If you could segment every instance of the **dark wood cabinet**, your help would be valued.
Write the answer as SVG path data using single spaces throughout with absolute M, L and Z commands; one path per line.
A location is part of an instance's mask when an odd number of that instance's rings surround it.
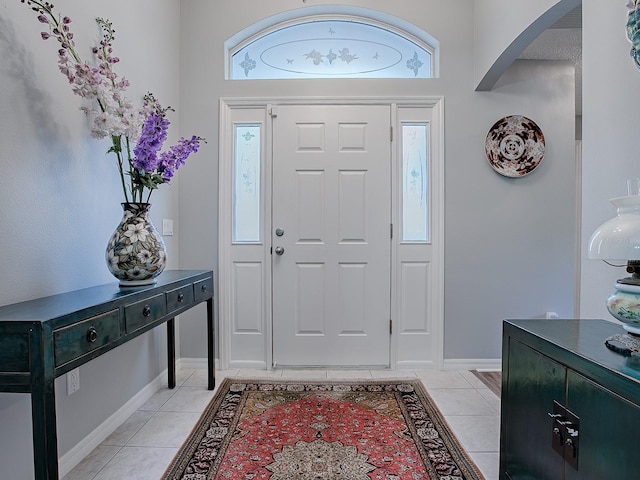
M 154 285 L 126 288 L 120 288 L 117 282 L 0 307 L 0 392 L 16 392 L 31 393 L 35 480 L 58 480 L 55 391 L 55 378 L 163 323 L 167 324 L 168 383 L 170 388 L 175 387 L 175 316 L 202 302 L 207 302 L 208 389 L 214 389 L 213 271 L 191 271 L 175 270 L 162 273 Z
M 640 429 L 640 358 L 623 356 L 607 349 L 604 344 L 605 338 L 624 331 L 618 325 L 601 320 L 509 320 L 504 322 L 503 337 L 500 470 L 501 480 L 547 479 L 590 480 L 640 478 L 640 471 L 635 453 L 635 440 Z

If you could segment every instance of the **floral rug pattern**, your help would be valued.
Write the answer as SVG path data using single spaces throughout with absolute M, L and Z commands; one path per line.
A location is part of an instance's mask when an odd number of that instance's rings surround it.
M 437 409 L 418 381 L 386 382 L 279 382 L 225 379 L 218 392 L 165 473 L 164 480 L 241 480 L 250 479 L 291 480 L 480 480 L 484 478 L 459 445 Z

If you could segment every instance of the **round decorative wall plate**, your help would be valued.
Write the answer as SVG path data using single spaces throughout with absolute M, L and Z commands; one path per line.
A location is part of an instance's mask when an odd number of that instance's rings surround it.
M 544 157 L 545 143 L 544 136 L 540 128 L 533 120 L 521 115 L 513 115 L 502 118 L 493 125 L 487 135 L 485 142 L 485 150 L 488 161 L 494 169 L 503 176 L 512 177 L 522 177 L 532 172 L 540 163 Z

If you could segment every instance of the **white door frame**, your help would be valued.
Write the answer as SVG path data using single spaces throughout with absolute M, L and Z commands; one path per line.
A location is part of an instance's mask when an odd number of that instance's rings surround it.
M 317 97 L 271 97 L 267 98 L 220 98 L 218 280 L 219 356 L 221 369 L 237 368 L 272 369 L 271 247 L 272 149 L 271 140 L 272 136 L 271 115 L 277 115 L 278 105 L 390 105 L 393 131 L 392 158 L 392 225 L 400 225 L 401 203 L 401 125 L 405 113 L 425 109 L 430 110 L 430 165 L 429 185 L 431 194 L 430 227 L 431 234 L 429 243 L 433 252 L 427 269 L 429 290 L 425 304 L 425 313 L 432 320 L 427 328 L 402 328 L 400 286 L 402 281 L 400 232 L 393 234 L 391 258 L 391 315 L 394 324 L 390 348 L 390 368 L 424 368 L 441 369 L 443 365 L 444 291 L 444 97 L 373 97 L 349 98 Z M 234 124 L 243 122 L 263 125 L 261 182 L 262 186 L 262 241 L 246 247 L 253 249 L 254 257 L 251 261 L 241 261 L 237 263 L 249 265 L 255 272 L 253 283 L 253 298 L 245 299 L 241 305 L 251 304 L 250 317 L 239 329 L 234 314 L 238 309 L 240 294 L 235 284 L 239 277 L 234 270 L 234 253 L 239 246 L 232 246 L 233 178 Z M 398 351 L 416 347 L 421 342 L 430 342 L 423 350 L 430 352 L 430 358 L 399 359 Z M 239 341 L 250 345 L 243 354 L 238 347 Z M 413 260 L 406 263 L 426 263 Z

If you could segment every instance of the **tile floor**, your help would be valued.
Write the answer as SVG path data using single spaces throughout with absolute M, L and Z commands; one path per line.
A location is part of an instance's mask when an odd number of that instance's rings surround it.
M 66 476 L 62 480 L 158 480 L 212 397 L 214 393 L 206 390 L 206 370 L 183 370 L 178 373 L 177 388 L 170 390 L 166 387 L 160 390 Z M 482 471 L 487 480 L 498 479 L 500 399 L 469 371 L 395 371 L 373 370 L 340 371 L 324 370 L 282 370 L 266 371 L 234 370 L 216 372 L 216 382 L 218 386 L 223 377 L 329 379 L 371 379 L 420 378 L 464 447 Z

